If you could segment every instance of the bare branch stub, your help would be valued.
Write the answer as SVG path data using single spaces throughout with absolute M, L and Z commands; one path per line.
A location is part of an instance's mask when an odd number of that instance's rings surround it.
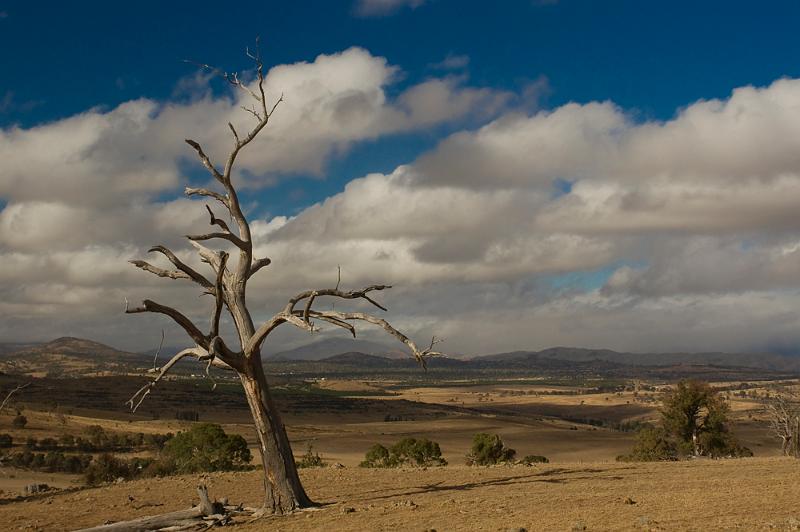
M 251 266 L 250 271 L 248 277 L 251 277 L 261 269 L 271 264 L 271 259 L 265 257 L 260 259 L 254 260 Z

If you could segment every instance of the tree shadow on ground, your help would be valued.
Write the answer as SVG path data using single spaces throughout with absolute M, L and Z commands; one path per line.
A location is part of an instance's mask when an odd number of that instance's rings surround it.
M 383 495 L 375 495 L 373 491 L 365 493 L 365 501 L 371 501 L 438 492 L 455 491 L 464 491 L 493 486 L 522 485 L 523 484 L 542 483 L 563 484 L 571 481 L 596 479 L 611 480 L 623 480 L 621 475 L 599 477 L 592 474 L 608 472 L 610 469 L 594 469 L 590 468 L 578 469 L 555 468 L 530 474 L 523 474 L 458 484 L 445 484 L 445 481 L 415 487 L 403 492 L 399 492 Z M 555 475 L 570 475 L 565 477 L 551 478 Z M 572 473 L 584 474 L 579 476 L 571 476 Z

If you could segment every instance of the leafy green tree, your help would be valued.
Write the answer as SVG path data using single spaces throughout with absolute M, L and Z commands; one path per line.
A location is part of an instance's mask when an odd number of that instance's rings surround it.
M 187 473 L 231 470 L 243 467 L 251 461 L 252 457 L 244 438 L 239 435 L 227 435 L 220 425 L 208 423 L 201 423 L 184 432 L 178 434 L 166 442 L 161 452 L 161 461 L 168 466 L 167 469 L 179 473 Z
M 664 396 L 661 411 L 661 424 L 657 427 L 645 427 L 638 432 L 637 441 L 631 453 L 617 457 L 623 461 L 653 461 L 674 460 L 688 456 L 732 457 L 752 456 L 752 452 L 739 444 L 729 429 L 729 406 L 722 396 L 713 388 L 704 382 L 693 380 L 682 380 Z
M 507 448 L 498 434 L 490 435 L 486 433 L 478 433 L 474 435 L 470 453 L 467 456 L 467 465 L 489 465 L 496 464 L 513 460 L 516 453 L 514 449 Z
M 680 454 L 697 456 L 704 455 L 718 457 L 730 455 L 737 456 L 753 454 L 738 444 L 728 428 L 729 405 L 719 393 L 705 382 L 694 380 L 682 380 L 665 396 L 661 412 L 663 429 L 673 438 Z

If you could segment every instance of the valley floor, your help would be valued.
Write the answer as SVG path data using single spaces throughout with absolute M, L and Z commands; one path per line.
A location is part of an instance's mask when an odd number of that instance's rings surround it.
M 356 468 L 302 470 L 301 475 L 310 495 L 323 506 L 291 515 L 238 524 L 233 530 L 350 530 L 354 531 L 387 530 L 505 530 L 522 527 L 528 530 L 800 530 L 800 461 L 781 458 L 753 458 L 715 461 L 705 460 L 671 463 L 633 464 L 608 462 L 551 464 L 533 467 L 517 466 L 479 467 L 453 466 L 425 469 L 375 470 Z M 0 522 L 6 530 L 66 530 L 186 508 L 195 503 L 195 486 L 201 482 L 208 484 L 211 495 L 254 506 L 259 502 L 260 471 L 143 480 L 41 496 L 28 501 L 0 504 Z

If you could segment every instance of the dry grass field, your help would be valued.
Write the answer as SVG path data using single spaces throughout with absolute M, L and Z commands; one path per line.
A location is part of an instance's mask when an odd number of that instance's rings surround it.
M 443 468 L 388 470 L 368 470 L 357 468 L 302 470 L 301 477 L 320 508 L 288 516 L 266 518 L 253 523 L 240 522 L 235 530 L 276 530 L 287 531 L 332 530 L 358 531 L 399 530 L 506 530 L 521 527 L 531 530 L 795 530 L 800 527 L 800 484 L 796 480 L 800 470 L 800 461 L 780 458 L 755 458 L 731 460 L 644 464 L 597 462 L 551 464 L 543 466 L 483 467 L 450 466 Z M 27 501 L 0 505 L 0 520 L 6 530 L 65 530 L 190 507 L 194 502 L 194 487 L 199 481 L 207 484 L 213 496 L 253 505 L 258 504 L 261 475 L 258 471 L 144 480 L 42 496 Z

